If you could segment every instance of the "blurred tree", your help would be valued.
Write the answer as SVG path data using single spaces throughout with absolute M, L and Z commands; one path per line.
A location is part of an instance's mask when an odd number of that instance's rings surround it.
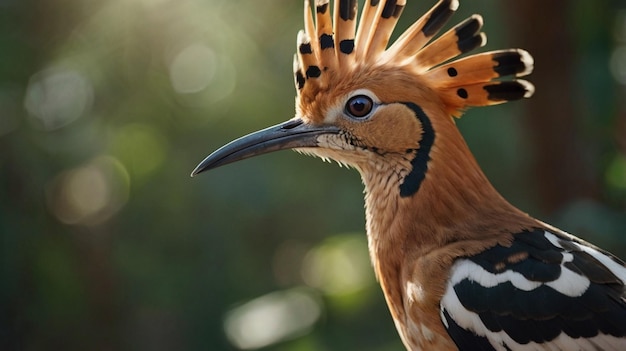
M 296 31 L 302 27 L 300 1 L 150 0 L 98 0 L 86 1 L 0 0 L 0 303 L 0 350 L 147 350 L 194 349 L 228 350 L 236 348 L 225 332 L 228 318 L 245 306 L 262 306 L 268 323 L 295 315 L 275 312 L 282 306 L 297 306 L 319 313 L 314 321 L 271 342 L 263 349 L 284 351 L 350 349 L 395 350 L 402 349 L 381 294 L 364 254 L 362 190 L 357 173 L 285 152 L 239 163 L 191 181 L 187 174 L 209 151 L 242 134 L 293 116 L 294 92 L 291 67 Z M 549 218 L 624 257 L 626 253 L 626 170 L 624 85 L 617 87 L 607 67 L 615 43 L 607 23 L 626 28 L 625 4 L 615 1 L 549 4 L 532 1 L 516 3 L 478 0 L 463 3 L 454 23 L 474 12 L 484 14 L 491 49 L 513 45 L 528 48 L 536 57 L 536 73 L 529 78 L 538 86 L 537 96 L 526 103 L 470 111 L 458 124 L 491 180 L 514 203 Z M 405 28 L 433 3 L 410 1 L 398 28 Z M 356 280 L 342 282 L 340 273 L 351 269 Z
M 528 111 L 525 121 L 525 137 L 529 139 L 528 145 L 532 154 L 532 176 L 536 184 L 538 200 L 543 212 L 550 213 L 581 197 L 599 199 L 599 178 L 592 172 L 593 166 L 585 151 L 589 149 L 590 140 L 582 137 L 582 119 L 581 100 L 575 97 L 581 93 L 576 74 L 576 58 L 580 56 L 575 47 L 576 32 L 572 31 L 572 17 L 570 11 L 560 3 L 553 2 L 547 3 L 533 0 L 513 3 L 504 6 L 511 21 L 512 34 L 521 47 L 525 48 L 533 54 L 536 64 L 532 80 L 538 91 L 526 105 Z M 537 15 L 538 8 L 542 13 L 550 15 Z

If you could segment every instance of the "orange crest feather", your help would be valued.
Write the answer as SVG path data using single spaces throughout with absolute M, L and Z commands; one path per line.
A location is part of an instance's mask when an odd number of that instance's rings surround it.
M 310 1 L 304 0 L 304 30 L 299 32 L 297 41 L 298 51 L 294 58 L 294 71 L 298 97 L 309 87 L 326 88 L 331 75 L 349 75 L 359 68 L 373 69 L 392 66 L 404 68 L 408 74 L 412 75 L 438 93 L 448 110 L 454 115 L 468 107 L 491 105 L 532 96 L 534 89 L 533 85 L 525 80 L 515 79 L 504 81 L 497 79 L 506 76 L 520 77 L 530 74 L 533 68 L 533 59 L 526 51 L 519 49 L 502 50 L 482 53 L 451 61 L 456 57 L 486 44 L 486 36 L 481 30 L 483 23 L 482 16 L 474 15 L 452 28 L 437 39 L 432 40 L 447 22 L 459 6 L 458 0 L 441 0 L 401 35 L 394 43 L 389 46 L 390 38 L 407 0 L 365 0 L 357 31 L 358 0 L 335 0 L 332 17 L 329 0 L 316 0 L 314 18 Z

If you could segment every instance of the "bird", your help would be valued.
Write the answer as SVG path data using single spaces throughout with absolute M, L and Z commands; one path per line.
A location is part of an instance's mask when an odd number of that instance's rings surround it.
M 399 335 L 407 350 L 626 350 L 626 268 L 624 262 L 607 251 L 533 217 L 509 203 L 489 182 L 462 136 L 455 122 L 468 108 L 493 105 L 531 97 L 536 89 L 524 78 L 533 71 L 533 57 L 524 49 L 507 49 L 463 55 L 486 44 L 482 16 L 473 15 L 439 35 L 459 6 L 459 0 L 440 0 L 392 42 L 391 36 L 407 0 L 364 0 L 361 11 L 357 0 L 304 0 L 304 29 L 298 33 L 293 67 L 296 96 L 295 116 L 287 121 L 236 139 L 207 156 L 193 171 L 191 176 L 243 159 L 288 148 L 357 169 L 365 188 L 366 229 L 371 263 Z

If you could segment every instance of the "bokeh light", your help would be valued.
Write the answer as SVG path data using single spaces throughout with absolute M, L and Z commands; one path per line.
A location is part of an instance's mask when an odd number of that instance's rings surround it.
M 626 85 L 626 10 L 622 10 L 617 12 L 616 18 L 615 33 L 616 45 L 611 54 L 610 61 L 610 68 L 614 78 L 621 84 Z
M 90 109 L 93 102 L 93 87 L 89 79 L 77 70 L 60 68 L 51 68 L 38 72 L 32 76 L 28 85 L 24 104 L 31 117 L 33 125 L 47 131 L 51 131 L 65 126 L 86 114 Z
M 163 165 L 167 155 L 167 140 L 159 130 L 150 125 L 139 123 L 131 123 L 120 128 L 112 139 L 111 146 L 111 153 L 115 155 L 126 167 L 134 178 L 141 180 L 158 170 L 159 167 Z
M 606 178 L 608 184 L 615 189 L 619 189 L 626 192 L 626 157 L 621 154 L 616 154 L 614 158 L 607 169 Z
M 295 94 L 291 67 L 297 31 L 302 28 L 302 1 L 208 0 L 126 0 L 0 1 L 0 283 L 1 288 L 0 350 L 222 350 L 262 348 L 267 351 L 367 350 L 386 351 L 403 349 L 369 261 L 361 189 L 357 173 L 286 152 L 230 165 L 191 179 L 188 172 L 210 151 L 241 135 L 293 116 Z M 467 111 L 470 115 L 457 122 L 484 170 L 508 200 L 527 211 L 624 257 L 626 250 L 626 135 L 625 82 L 626 8 L 623 2 L 563 2 L 563 10 L 572 21 L 559 32 L 565 38 L 559 44 L 522 32 L 534 18 L 521 19 L 522 26 L 510 26 L 514 5 L 531 2 L 465 1 L 452 20 L 457 23 L 473 13 L 483 13 L 491 50 L 529 43 L 548 51 L 529 80 L 539 84 L 532 100 Z M 553 212 L 541 212 L 546 193 L 536 190 L 549 171 L 545 167 L 536 172 L 532 165 L 544 154 L 571 165 L 586 159 L 588 167 L 575 170 L 590 176 L 594 199 L 569 200 Z M 540 149 L 543 139 L 534 133 L 559 114 L 542 113 L 536 121 L 524 112 L 537 98 L 567 91 L 576 113 L 565 120 L 573 125 L 571 137 L 585 152 L 558 154 L 555 148 Z M 435 1 L 408 1 L 397 29 L 403 29 Z M 569 79 L 551 79 L 550 58 L 570 71 Z M 586 189 L 572 187 L 560 189 L 573 199 Z
M 182 49 L 173 60 L 169 67 L 170 79 L 175 90 L 180 93 L 196 93 L 205 89 L 213 81 L 217 67 L 217 58 L 215 52 L 210 48 L 201 44 L 193 44 Z
M 610 65 L 612 73 L 615 79 L 621 84 L 626 85 L 626 44 L 617 47 L 613 51 L 611 55 L 610 61 Z
M 326 240 L 320 245 L 312 249 L 305 258 L 302 271 L 304 281 L 309 285 L 319 289 L 330 295 L 342 295 L 355 293 L 374 283 L 374 276 L 369 261 L 368 250 L 365 233 L 358 233 L 335 236 Z
M 47 190 L 47 200 L 50 211 L 63 223 L 70 224 L 97 225 L 108 219 L 124 206 L 128 199 L 130 186 L 128 173 L 122 164 L 115 158 L 108 156 L 98 156 L 84 165 L 62 173 L 49 184 Z
M 289 290 L 273 292 L 250 301 L 230 311 L 226 317 L 224 323 L 226 333 L 230 341 L 237 347 L 241 349 L 257 349 L 306 333 L 320 317 L 322 311 L 320 301 L 313 292 L 300 288 L 295 288 Z

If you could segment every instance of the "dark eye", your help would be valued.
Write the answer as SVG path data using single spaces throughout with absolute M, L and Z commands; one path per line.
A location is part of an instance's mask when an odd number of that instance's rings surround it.
M 367 116 L 372 110 L 374 106 L 373 100 L 369 97 L 365 95 L 358 95 L 350 98 L 347 102 L 345 108 L 346 112 L 351 116 L 357 118 L 361 118 Z

